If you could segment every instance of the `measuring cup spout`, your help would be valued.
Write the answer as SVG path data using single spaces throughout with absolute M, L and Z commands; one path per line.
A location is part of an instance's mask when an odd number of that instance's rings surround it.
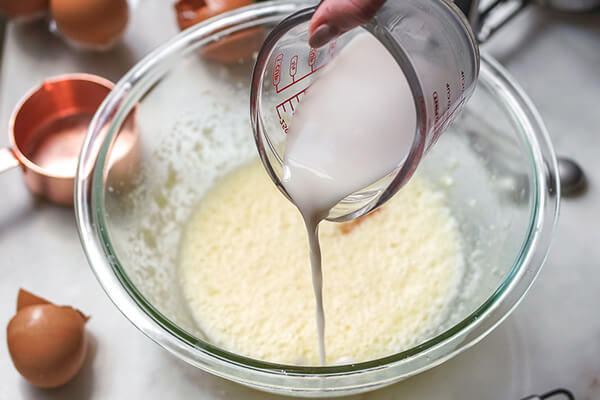
M 13 152 L 10 148 L 0 148 L 0 174 L 14 168 L 19 167 L 20 163 Z

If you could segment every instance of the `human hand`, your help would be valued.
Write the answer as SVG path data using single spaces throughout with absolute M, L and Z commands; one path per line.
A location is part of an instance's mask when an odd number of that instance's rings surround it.
M 311 47 L 317 48 L 322 46 L 337 36 L 351 29 L 366 23 L 373 17 L 386 0 L 324 0 L 317 9 L 310 22 L 309 29 L 309 43 Z

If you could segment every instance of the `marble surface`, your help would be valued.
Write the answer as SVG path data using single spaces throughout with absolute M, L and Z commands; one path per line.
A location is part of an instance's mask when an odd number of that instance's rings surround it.
M 590 183 L 588 191 L 582 197 L 564 200 L 557 235 L 549 259 L 532 289 L 520 306 L 499 328 L 477 345 L 438 368 L 382 390 L 348 399 L 517 399 L 559 387 L 568 387 L 581 400 L 600 399 L 600 235 L 600 169 L 597 165 L 600 148 L 600 14 L 567 16 L 532 8 L 522 13 L 485 46 L 518 80 L 537 106 L 551 133 L 557 152 L 577 159 L 586 170 Z M 93 317 L 88 324 L 92 347 L 82 371 L 71 383 L 57 390 L 39 390 L 27 384 L 12 367 L 5 344 L 5 330 L 0 328 L 0 399 L 155 399 L 170 398 L 275 400 L 279 397 L 258 392 L 207 374 L 176 359 L 137 331 L 111 303 L 100 287 L 88 266 L 79 242 L 72 210 L 51 205 L 31 197 L 21 181 L 21 171 L 13 170 L 0 176 L 0 321 L 6 324 L 13 314 L 17 289 L 23 287 L 59 303 L 75 305 Z M 79 71 L 97 73 L 115 80 L 146 53 L 177 32 L 168 2 L 140 0 L 124 43 L 108 54 L 102 56 L 71 51 L 42 24 L 7 26 L 0 81 L 0 126 L 6 126 L 11 108 L 26 90 L 48 75 Z M 8 143 L 6 136 L 0 134 L 0 146 Z

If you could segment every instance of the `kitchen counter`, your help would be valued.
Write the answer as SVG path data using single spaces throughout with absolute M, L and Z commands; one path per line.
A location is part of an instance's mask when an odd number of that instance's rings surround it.
M 586 171 L 590 185 L 585 195 L 563 201 L 558 231 L 548 260 L 535 284 L 518 309 L 497 329 L 480 343 L 436 369 L 384 389 L 348 399 L 457 399 L 516 400 L 533 393 L 541 393 L 557 387 L 570 388 L 579 400 L 600 399 L 600 171 L 597 165 L 600 154 L 600 13 L 585 15 L 565 15 L 531 7 L 506 26 L 484 47 L 508 69 L 534 101 L 546 123 L 558 153 L 576 159 Z M 93 317 L 86 326 L 91 338 L 91 350 L 82 370 L 72 382 L 56 390 L 39 390 L 26 383 L 13 368 L 5 344 L 5 330 L 0 328 L 0 399 L 158 399 L 169 398 L 275 400 L 281 398 L 252 390 L 200 371 L 176 359 L 135 329 L 113 305 L 103 292 L 88 265 L 80 245 L 73 211 L 46 203 L 31 196 L 21 181 L 21 171 L 13 170 L 0 176 L 0 321 L 5 325 L 14 313 L 17 290 L 22 287 L 60 304 L 72 304 Z M 27 90 L 47 76 L 69 72 L 91 72 L 116 80 L 141 57 L 177 32 L 169 2 L 140 0 L 123 44 L 107 54 L 92 54 L 72 51 L 58 38 L 49 33 L 43 23 L 7 25 L 2 59 L 0 89 L 0 126 L 6 127 L 12 107 Z M 8 144 L 7 136 L 1 134 L 0 145 Z

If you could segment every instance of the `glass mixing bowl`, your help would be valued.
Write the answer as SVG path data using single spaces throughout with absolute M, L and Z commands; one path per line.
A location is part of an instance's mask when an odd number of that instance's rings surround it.
M 177 272 L 178 243 L 187 219 L 208 188 L 231 169 L 258 156 L 249 120 L 249 86 L 253 60 L 226 65 L 205 57 L 225 38 L 241 39 L 262 34 L 288 14 L 315 3 L 281 0 L 263 3 L 228 13 L 187 30 L 145 58 L 121 79 L 96 114 L 89 129 L 78 167 L 75 204 L 81 239 L 90 264 L 109 297 L 136 327 L 175 356 L 214 374 L 262 390 L 302 396 L 334 396 L 372 390 L 432 368 L 476 343 L 507 317 L 530 287 L 546 256 L 557 219 L 559 194 L 556 159 L 545 129 L 530 101 L 496 62 L 483 55 L 478 87 L 463 113 L 424 160 L 419 169 L 438 188 L 445 191 L 463 237 L 467 271 L 447 321 L 416 347 L 379 359 L 348 365 L 313 367 L 275 364 L 234 354 L 211 343 L 193 321 L 180 293 Z M 125 122 L 134 117 L 141 154 L 138 162 L 117 168 L 108 162 L 117 136 L 132 126 Z

